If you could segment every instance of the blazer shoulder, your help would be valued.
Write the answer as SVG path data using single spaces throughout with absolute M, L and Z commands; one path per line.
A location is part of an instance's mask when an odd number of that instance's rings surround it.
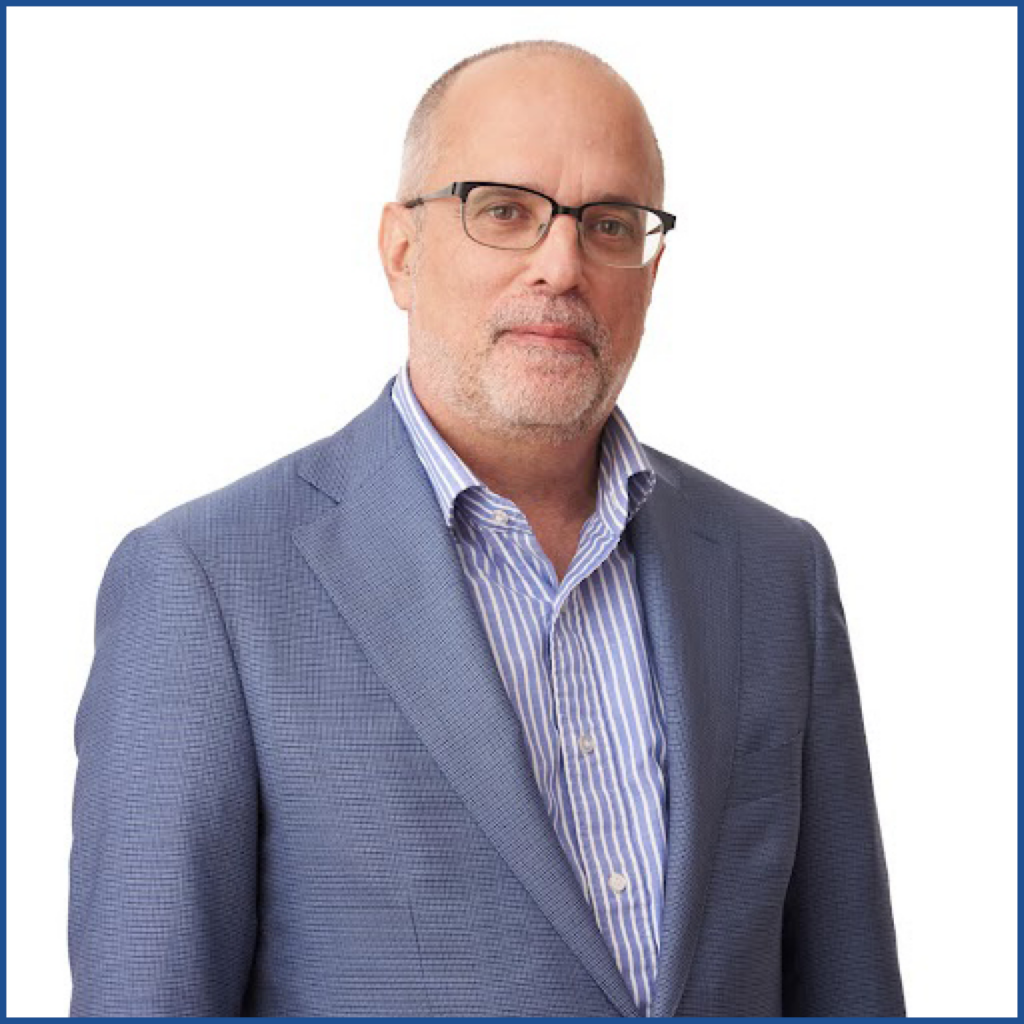
M 676 489 L 683 499 L 703 516 L 723 525 L 742 539 L 744 546 L 756 548 L 763 545 L 791 547 L 804 555 L 824 542 L 815 528 L 806 520 L 783 511 L 695 467 L 647 445 L 644 446 L 656 474 Z
M 335 506 L 337 501 L 305 480 L 300 468 L 324 450 L 335 444 L 342 430 L 289 453 L 212 491 L 182 502 L 132 530 L 125 539 L 132 538 L 135 542 L 173 536 L 198 555 L 234 546 L 273 543 L 274 537 L 286 537 L 297 527 Z
M 198 496 L 170 509 L 132 532 L 173 532 L 195 548 L 229 544 L 243 537 L 268 538 L 290 535 L 293 530 L 336 506 L 349 489 L 357 487 L 387 459 L 401 440 L 390 396 L 392 377 L 376 400 L 333 434 L 321 438 L 211 492 Z

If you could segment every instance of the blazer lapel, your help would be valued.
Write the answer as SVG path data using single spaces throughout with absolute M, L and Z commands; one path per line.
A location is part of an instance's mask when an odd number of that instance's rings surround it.
M 310 449 L 298 472 L 339 504 L 293 533 L 295 543 L 331 597 L 373 667 L 483 831 L 620 1014 L 637 1016 L 637 1009 L 559 843 L 534 779 L 518 718 L 508 698 L 437 500 L 392 402 L 390 381 L 378 401 L 340 433 Z
M 659 472 L 658 484 L 631 524 L 638 582 L 655 670 L 664 700 L 668 746 L 668 789 L 666 875 L 657 980 L 652 1016 L 671 1016 L 679 1004 L 698 940 L 702 907 L 709 882 L 720 818 L 723 813 L 736 733 L 738 706 L 739 636 L 738 547 L 732 528 L 697 505 L 665 475 Z

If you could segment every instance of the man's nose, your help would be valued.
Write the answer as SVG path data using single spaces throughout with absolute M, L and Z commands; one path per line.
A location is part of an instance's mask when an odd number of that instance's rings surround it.
M 579 284 L 583 274 L 585 257 L 581 247 L 577 221 L 571 215 L 556 215 L 550 223 L 544 237 L 533 251 L 529 252 L 531 283 L 537 284 L 545 283 L 556 293 L 566 292 Z

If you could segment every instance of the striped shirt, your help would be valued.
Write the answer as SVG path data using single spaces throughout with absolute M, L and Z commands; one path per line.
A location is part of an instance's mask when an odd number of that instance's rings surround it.
M 578 549 L 561 583 L 518 506 L 487 488 L 440 436 L 414 394 L 406 362 L 391 394 L 440 503 L 509 697 L 518 714 L 535 777 L 558 838 L 594 912 L 599 927 L 642 1013 L 651 1012 L 664 890 L 666 744 L 662 698 L 647 653 L 632 552 L 622 531 L 653 489 L 656 476 L 618 406 L 613 411 L 602 434 L 597 506 L 581 531 Z

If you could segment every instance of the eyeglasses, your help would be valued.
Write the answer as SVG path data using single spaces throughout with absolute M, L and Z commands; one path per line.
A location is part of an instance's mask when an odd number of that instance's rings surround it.
M 465 181 L 453 183 L 440 190 L 405 202 L 405 208 L 417 207 L 431 200 L 456 197 L 461 200 L 462 223 L 468 237 L 479 244 L 496 249 L 526 251 L 535 248 L 545 237 L 555 216 L 565 213 L 576 220 L 582 250 L 599 264 L 621 268 L 641 268 L 650 263 L 664 247 L 665 234 L 675 226 L 676 216 L 653 208 L 627 202 L 594 202 L 575 207 L 561 205 L 549 196 L 528 188 L 490 182 Z

